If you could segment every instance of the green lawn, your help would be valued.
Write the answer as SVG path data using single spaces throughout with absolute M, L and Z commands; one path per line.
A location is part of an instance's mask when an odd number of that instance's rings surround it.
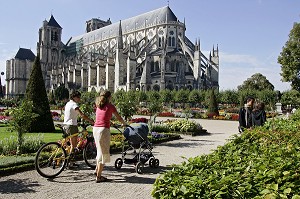
M 44 138 L 44 140 L 43 141 L 47 143 L 48 142 L 57 141 L 62 138 L 62 134 L 60 129 L 59 128 L 55 128 L 57 129 L 52 133 L 25 133 L 24 136 L 36 136 L 39 134 L 41 134 Z M 17 133 L 15 132 L 10 132 L 8 125 L 0 124 L 0 140 L 4 139 L 5 138 L 9 138 L 12 136 L 17 136 Z M 111 128 L 111 132 L 112 134 L 116 134 L 120 133 L 120 132 L 113 128 Z M 92 127 L 91 127 L 89 128 L 88 129 L 89 133 L 92 133 Z
M 62 134 L 60 129 L 56 128 L 56 130 L 52 133 L 25 133 L 24 136 L 37 136 L 39 134 L 43 136 L 44 138 L 44 140 L 42 141 L 46 142 L 57 141 L 62 138 Z M 8 126 L 4 125 L 0 125 L 0 140 L 2 140 L 6 138 L 10 138 L 12 136 L 17 137 L 17 133 L 16 132 L 12 132 L 10 131 Z

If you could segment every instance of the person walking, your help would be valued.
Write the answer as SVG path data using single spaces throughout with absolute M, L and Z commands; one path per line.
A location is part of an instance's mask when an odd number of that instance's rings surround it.
M 251 114 L 250 121 L 252 127 L 259 126 L 263 126 L 266 121 L 266 119 L 265 104 L 263 103 L 257 103 L 254 108 Z
M 247 129 L 251 127 L 250 118 L 253 107 L 255 100 L 253 97 L 247 97 L 246 102 L 244 106 L 245 107 L 240 108 L 239 113 L 239 132 L 241 133 L 246 129 Z
M 75 134 L 79 132 L 77 124 L 77 119 L 79 115 L 82 119 L 89 121 L 93 126 L 94 122 L 94 121 L 84 114 L 80 109 L 78 105 L 81 99 L 81 93 L 78 91 L 73 91 L 70 96 L 70 100 L 66 103 L 65 107 L 64 118 L 63 127 L 67 135 L 71 135 Z M 70 140 L 71 147 L 70 148 L 70 154 L 72 154 L 77 145 L 77 137 L 79 136 L 73 136 Z M 68 166 L 72 167 L 73 166 L 78 166 L 73 162 Z
M 96 160 L 97 164 L 95 172 L 96 176 L 96 183 L 107 181 L 106 177 L 102 176 L 102 172 L 105 164 L 110 162 L 110 121 L 113 115 L 121 122 L 123 126 L 127 126 L 125 122 L 119 114 L 113 104 L 111 104 L 111 91 L 106 90 L 102 92 L 101 91 L 100 96 L 96 97 L 95 103 L 96 105 L 96 117 L 93 129 L 93 135 L 95 140 L 97 151 L 97 155 Z

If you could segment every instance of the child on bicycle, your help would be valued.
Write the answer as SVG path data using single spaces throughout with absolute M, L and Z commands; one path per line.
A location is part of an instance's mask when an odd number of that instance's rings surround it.
M 64 127 L 65 132 L 69 135 L 75 134 L 79 132 L 77 124 L 77 118 L 79 115 L 82 119 L 86 120 L 92 124 L 94 124 L 94 121 L 84 114 L 80 109 L 77 103 L 79 103 L 81 99 L 81 94 L 79 91 L 75 91 L 71 93 L 70 97 L 70 101 L 65 105 L 64 120 L 63 125 L 64 123 Z M 77 145 L 77 136 L 75 136 L 70 139 L 71 146 L 70 153 L 74 152 L 74 150 Z M 72 166 L 77 166 L 74 162 L 73 165 L 69 165 Z

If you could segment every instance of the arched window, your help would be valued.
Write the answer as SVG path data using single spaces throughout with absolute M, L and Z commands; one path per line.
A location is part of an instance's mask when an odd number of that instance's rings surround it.
M 175 62 L 171 62 L 171 72 L 175 72 Z
M 155 63 L 155 71 L 158 72 L 159 70 L 159 62 L 157 60 Z
M 175 47 L 175 37 L 172 37 L 172 46 Z
M 172 46 L 172 38 L 170 36 L 168 39 L 168 46 Z
M 151 71 L 149 72 L 154 72 L 155 67 L 154 66 L 154 62 L 152 60 L 150 64 L 151 66 Z
M 177 73 L 179 71 L 179 67 L 180 65 L 178 61 L 176 64 L 176 69 Z

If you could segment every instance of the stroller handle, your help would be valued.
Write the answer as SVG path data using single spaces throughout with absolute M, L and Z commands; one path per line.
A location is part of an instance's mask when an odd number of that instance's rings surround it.
M 120 124 L 111 123 L 111 126 L 116 129 L 121 133 L 123 132 L 119 129 L 124 127 L 128 127 L 132 129 L 134 128 L 132 127 L 131 126 L 127 124 L 124 126 Z

